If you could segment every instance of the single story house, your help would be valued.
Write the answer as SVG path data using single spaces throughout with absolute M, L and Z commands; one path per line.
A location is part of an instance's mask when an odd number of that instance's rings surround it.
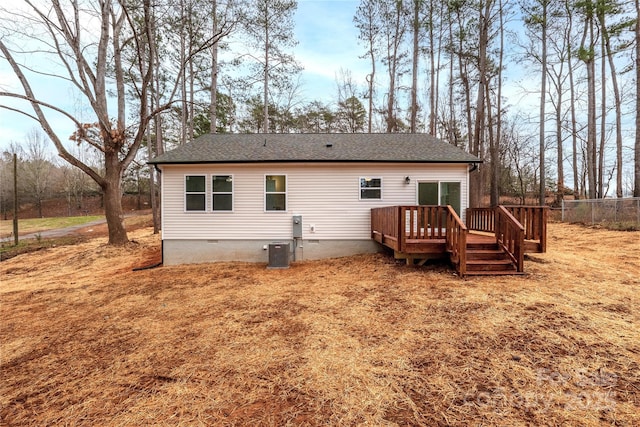
M 308 260 L 380 251 L 381 246 L 371 238 L 371 208 L 398 205 L 451 205 L 463 220 L 468 203 L 469 174 L 480 161 L 477 157 L 432 136 L 421 134 L 207 134 L 149 161 L 161 172 L 161 195 L 163 260 L 165 265 L 229 260 L 263 262 L 269 260 L 268 249 L 275 243 L 288 244 L 291 260 Z

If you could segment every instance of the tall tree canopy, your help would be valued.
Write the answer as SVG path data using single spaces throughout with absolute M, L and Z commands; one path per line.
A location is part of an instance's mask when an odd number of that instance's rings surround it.
M 309 99 L 304 97 L 294 29 L 304 3 L 291 0 L 52 0 L 48 2 L 28 0 L 0 6 L 0 66 L 13 77 L 0 83 L 0 107 L 29 117 L 40 126 L 63 159 L 96 182 L 103 194 L 111 244 L 127 242 L 120 201 L 126 170 L 142 163 L 141 147 L 149 157 L 208 132 L 428 132 L 481 157 L 485 162 L 470 178 L 471 205 L 494 204 L 506 195 L 521 201 L 547 203 L 551 191 L 559 203 L 567 193 L 577 197 L 622 196 L 640 192 L 640 94 L 638 0 L 517 0 L 457 0 L 439 3 L 432 0 L 361 0 L 344 25 L 353 25 L 352 39 L 343 41 L 360 52 L 353 56 L 353 74 L 345 60 L 327 65 L 342 70 L 337 96 L 326 88 Z M 312 7 L 346 7 L 339 2 L 319 2 Z M 86 152 L 99 153 L 100 163 L 88 162 Z M 158 187 L 151 170 L 149 189 Z M 314 50 L 322 37 L 318 36 L 307 50 Z M 56 87 L 68 92 L 50 96 Z M 62 144 L 71 137 L 73 146 Z
M 22 8 L 1 11 L 12 20 L 3 20 L 0 46 L 1 58 L 9 64 L 18 82 L 12 89 L 0 91 L 0 97 L 4 100 L 2 107 L 19 112 L 34 119 L 54 144 L 59 156 L 91 177 L 102 190 L 109 233 L 109 244 L 125 244 L 128 240 L 123 221 L 121 189 L 123 173 L 133 161 L 146 136 L 147 126 L 152 118 L 172 105 L 178 88 L 177 81 L 164 92 L 162 101 L 149 109 L 155 57 L 151 54 L 158 37 L 156 5 L 149 0 L 133 3 L 115 0 L 52 0 L 50 4 L 26 0 Z M 61 116 L 71 122 L 76 130 L 70 138 L 78 144 L 93 148 L 101 154 L 102 162 L 101 169 L 93 168 L 66 148 L 63 142 L 67 136 L 56 134 L 52 123 Z M 48 99 L 44 88 L 31 85 L 36 80 L 51 86 L 71 84 L 83 107 Z M 192 56 L 211 46 L 219 35 L 214 33 L 189 51 Z M 41 64 L 49 64 L 44 68 L 32 66 L 32 56 L 37 56 Z M 177 64 L 178 76 L 188 63 L 187 59 Z M 15 104 L 9 100 L 22 100 L 23 104 Z

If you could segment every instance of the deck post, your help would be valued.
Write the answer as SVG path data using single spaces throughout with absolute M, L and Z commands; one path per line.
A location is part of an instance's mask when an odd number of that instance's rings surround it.
M 404 206 L 398 206 L 398 213 L 399 217 L 398 226 L 398 234 L 397 232 L 398 240 L 398 251 L 402 252 L 405 250 L 406 240 L 406 210 Z
M 541 234 L 540 235 L 540 249 L 541 253 L 546 253 L 547 239 L 547 234 L 548 212 L 548 207 L 543 207 L 540 217 L 541 224 L 540 225 Z

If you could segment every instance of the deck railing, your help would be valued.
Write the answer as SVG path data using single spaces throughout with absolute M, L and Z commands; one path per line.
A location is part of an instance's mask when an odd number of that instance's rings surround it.
M 446 206 L 436 206 L 419 205 L 415 206 L 392 206 L 371 209 L 371 223 L 372 239 L 385 244 L 400 252 L 405 250 L 408 239 L 422 240 L 439 239 L 444 239 L 447 231 L 447 214 L 448 210 Z
M 548 208 L 544 206 L 533 206 L 511 205 L 506 205 L 505 208 L 524 226 L 524 239 L 527 240 L 539 241 L 539 251 L 543 253 L 546 252 L 547 220 L 548 222 Z
M 418 205 L 416 206 L 400 206 L 400 218 L 405 220 L 404 225 L 399 228 L 405 230 L 407 239 L 445 239 L 447 217 L 446 219 L 447 206 Z
M 466 273 L 466 246 L 468 229 L 451 206 L 447 206 L 446 223 L 446 248 L 450 255 L 451 262 L 457 265 L 458 273 L 463 277 Z
M 525 229 L 522 225 L 506 207 L 502 206 L 498 206 L 495 210 L 495 232 L 497 243 L 503 247 L 515 265 L 518 272 L 522 272 L 524 264 L 524 243 Z
M 495 228 L 495 208 L 468 208 L 467 211 L 467 227 L 471 230 L 486 232 L 494 232 Z
M 469 230 L 474 230 L 494 233 L 496 242 L 505 250 L 516 268 L 517 272 L 523 272 L 524 252 L 539 252 L 538 247 L 546 248 L 546 208 L 525 206 L 501 206 L 494 208 L 467 209 L 467 219 L 469 226 L 465 225 L 451 206 L 419 206 L 392 206 L 371 209 L 371 235 L 374 240 L 398 252 L 419 253 L 427 253 L 424 246 L 429 240 L 434 245 L 442 245 L 440 250 L 448 253 L 451 261 L 456 267 L 461 277 L 467 273 L 467 243 Z M 531 241 L 540 240 L 540 244 Z
M 543 206 L 506 205 L 505 207 L 524 228 L 524 240 L 538 241 L 537 248 L 534 252 L 546 252 L 547 220 L 548 208 Z M 470 230 L 489 232 L 495 232 L 496 228 L 495 216 L 497 208 L 469 208 L 467 211 L 467 225 Z
M 387 207 L 375 208 L 371 210 L 371 226 L 372 238 L 380 243 L 385 244 L 397 250 L 400 250 L 401 239 L 402 233 L 401 232 L 400 211 L 399 206 L 389 206 Z

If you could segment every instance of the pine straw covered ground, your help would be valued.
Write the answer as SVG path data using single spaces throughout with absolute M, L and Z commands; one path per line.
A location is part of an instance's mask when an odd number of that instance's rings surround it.
M 0 384 L 0 425 L 144 425 L 320 425 L 640 425 L 640 233 L 606 231 L 551 223 L 549 253 L 533 256 L 526 262 L 527 277 L 491 277 L 460 280 L 444 266 L 408 267 L 380 254 L 295 264 L 289 270 L 266 270 L 264 264 L 223 263 L 159 268 L 134 272 L 131 268 L 156 262 L 160 243 L 147 228 L 130 234 L 137 241 L 124 248 L 105 247 L 103 238 L 73 247 L 60 247 L 20 256 L 1 263 Z

